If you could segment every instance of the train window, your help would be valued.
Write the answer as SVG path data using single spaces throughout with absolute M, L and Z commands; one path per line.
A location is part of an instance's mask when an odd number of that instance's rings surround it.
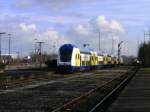
M 82 66 L 84 66 L 84 61 L 82 61 Z
M 73 49 L 64 48 L 60 48 L 60 52 L 59 50 L 60 54 L 61 61 L 66 62 L 71 61 L 71 58 Z

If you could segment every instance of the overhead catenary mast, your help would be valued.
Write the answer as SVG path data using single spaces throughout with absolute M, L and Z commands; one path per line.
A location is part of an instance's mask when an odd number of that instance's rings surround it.
M 118 43 L 118 62 L 120 60 L 121 52 L 121 44 L 124 42 L 122 41 Z
M 0 32 L 0 64 L 2 62 L 2 58 L 1 53 L 2 55 L 2 50 L 1 45 L 2 47 L 1 42 L 1 35 L 6 34 L 6 32 Z
M 113 56 L 114 52 L 114 41 L 115 43 L 113 36 L 112 38 L 112 44 L 111 53 Z
M 101 51 L 101 34 L 100 29 L 98 33 L 99 33 L 99 54 Z
M 9 62 L 11 58 L 11 37 L 12 39 L 11 34 L 8 34 L 8 37 L 9 41 L 8 39 L 9 47 Z
M 40 42 L 42 41 L 38 42 L 37 41 L 38 47 L 38 51 L 37 51 L 39 56 L 40 68 L 42 67 L 42 44 L 45 42 Z
M 149 36 L 149 42 L 150 40 L 150 27 L 149 30 L 147 34 L 145 34 Z

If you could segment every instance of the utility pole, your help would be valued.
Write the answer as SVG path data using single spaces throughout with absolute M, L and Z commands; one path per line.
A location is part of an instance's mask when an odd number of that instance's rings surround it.
M 20 52 L 18 51 L 16 52 L 17 56 L 17 63 L 20 63 Z
M 6 32 L 0 32 L 0 63 L 2 63 L 2 55 L 1 57 L 2 53 L 2 49 L 1 40 L 1 36 L 4 34 L 6 34 Z
M 101 33 L 99 29 L 99 54 L 101 51 Z
M 112 46 L 111 53 L 113 56 L 114 52 L 114 38 L 112 36 Z
M 144 32 L 144 46 L 145 44 L 145 40 L 146 34 L 144 30 Z
M 37 56 L 37 38 L 35 38 L 34 41 L 35 41 L 34 44 L 34 57 L 35 67 L 38 61 Z
M 38 51 L 37 51 L 39 56 L 40 68 L 42 67 L 42 44 L 45 42 L 37 42 L 38 46 Z
M 17 58 L 19 61 L 20 57 L 20 52 L 19 51 L 15 52 L 17 53 Z
M 122 41 L 118 43 L 118 62 L 120 60 L 121 50 L 121 44 L 124 42 Z
M 35 37 L 34 41 L 35 41 L 34 48 L 34 52 L 36 55 L 36 45 L 37 41 L 36 43 L 37 39 Z
M 9 47 L 9 61 L 10 63 L 11 55 L 11 36 L 10 38 L 11 34 L 8 34 L 9 38 L 8 36 L 9 41 L 8 39 Z
M 145 30 L 144 32 L 144 47 L 143 48 L 144 52 L 143 56 L 144 54 L 143 58 L 143 62 L 145 65 L 146 54 L 145 50 L 146 44 L 145 40 L 146 36 Z
M 53 54 L 55 54 L 56 48 L 56 42 L 54 42 L 53 47 Z
M 150 40 L 150 28 L 147 34 L 144 34 L 149 36 L 149 42 Z

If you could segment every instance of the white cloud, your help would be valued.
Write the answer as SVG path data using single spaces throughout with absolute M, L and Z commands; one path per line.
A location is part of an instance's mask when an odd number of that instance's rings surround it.
M 47 29 L 46 31 L 40 32 L 38 30 L 37 26 L 34 24 L 28 24 L 28 25 L 24 23 L 23 23 L 19 24 L 19 25 L 21 32 L 19 35 L 22 35 L 22 39 L 25 45 L 26 44 L 28 45 L 33 43 L 36 42 L 33 40 L 38 39 L 35 41 L 41 41 L 45 43 L 47 46 L 47 48 L 44 49 L 47 50 L 48 53 L 52 52 L 52 48 L 55 43 L 56 48 L 57 50 L 59 46 L 63 44 L 68 42 L 67 38 L 64 37 L 64 36 L 54 29 Z M 51 45 L 51 48 L 48 47 L 50 47 Z
M 112 20 L 110 23 L 110 29 L 114 31 L 124 33 L 125 31 L 125 30 L 121 24 L 117 21 L 116 20 Z
M 57 47 L 64 43 L 67 43 L 67 38 L 66 38 L 56 30 L 55 29 L 51 29 L 45 28 L 45 30 L 41 31 L 35 23 L 31 23 L 21 22 L 16 18 L 11 18 L 7 17 L 7 19 L 0 19 L 0 29 L 2 29 L 1 32 L 6 32 L 12 34 L 12 42 L 11 46 L 12 46 L 11 52 L 14 53 L 19 50 L 22 55 L 26 55 L 30 52 L 33 52 L 34 50 L 35 39 L 37 38 L 37 41 L 41 41 L 45 42 L 43 48 L 43 50 L 49 53 L 51 52 L 51 48 L 49 48 L 49 46 L 53 46 L 54 42 Z M 3 53 L 7 53 L 7 46 L 8 44 L 6 43 L 7 38 L 2 38 L 2 51 Z M 3 35 L 3 37 L 7 37 L 7 35 Z
M 8 18 L 2 21 L 1 19 L 0 21 L 1 25 L 0 26 L 1 29 L 3 29 L 3 31 L 13 34 L 13 37 L 17 40 L 13 45 L 15 49 L 22 49 L 23 53 L 33 52 L 34 48 L 35 38 L 39 39 L 38 40 L 38 41 L 42 41 L 46 43 L 43 44 L 47 45 L 44 49 L 45 51 L 45 48 L 48 53 L 50 51 L 54 44 L 54 42 L 57 47 L 57 48 L 61 45 L 65 43 L 71 43 L 75 44 L 80 47 L 84 44 L 82 43 L 90 43 L 90 48 L 92 48 L 96 50 L 98 50 L 98 35 L 99 37 L 98 30 L 102 31 L 101 32 L 101 42 L 103 50 L 109 52 L 111 48 L 111 36 L 113 35 L 107 35 L 110 33 L 106 32 L 106 30 L 108 31 L 115 32 L 115 34 L 113 34 L 115 40 L 118 41 L 118 39 L 119 35 L 125 31 L 124 27 L 117 21 L 113 22 L 106 19 L 105 16 L 97 16 L 96 18 L 92 19 L 88 22 L 86 23 L 82 23 L 74 25 L 71 25 L 71 26 L 68 31 L 66 28 L 66 32 L 61 32 L 61 33 L 57 30 L 53 28 L 54 29 L 45 28 L 42 32 L 38 26 L 34 23 L 21 22 L 21 20 L 17 21 L 19 20 L 15 18 Z
M 91 34 L 98 33 L 99 30 L 101 33 L 107 33 L 107 34 L 111 33 L 116 35 L 116 36 L 120 34 L 125 32 L 126 31 L 124 27 L 116 20 L 112 20 L 110 21 L 105 18 L 105 16 L 97 16 L 96 18 L 92 19 L 88 22 L 83 24 L 79 24 L 74 26 L 73 25 L 72 32 L 77 33 L 83 35 L 87 35 Z
M 53 29 L 49 29 L 44 32 L 40 34 L 39 40 L 50 43 L 50 44 L 57 43 L 58 47 L 59 46 L 64 43 L 68 42 L 69 41 L 65 38 L 64 37 L 64 36 L 57 31 Z
M 80 34 L 81 35 L 88 35 L 89 34 L 89 30 L 88 27 L 81 24 L 78 24 L 78 25 L 73 28 L 73 29 L 75 32 Z
M 35 31 L 33 32 L 37 31 L 36 25 L 34 24 L 30 24 L 28 25 L 24 23 L 20 23 L 19 26 L 20 27 L 22 31 L 26 32 L 31 31 Z
M 82 43 L 90 43 L 90 47 L 96 49 L 94 50 L 98 50 L 98 46 L 99 32 L 100 30 L 101 36 L 101 45 L 104 52 L 110 53 L 112 45 L 112 37 L 115 42 L 114 44 L 115 50 L 116 52 L 117 48 L 117 44 L 119 40 L 120 35 L 124 33 L 126 31 L 124 27 L 116 20 L 108 20 L 104 17 L 106 16 L 97 16 L 96 18 L 92 19 L 88 22 L 83 24 L 80 24 L 73 26 L 72 27 L 68 34 L 71 38 L 73 43 L 74 43 L 81 46 L 84 44 Z
M 103 16 L 98 16 L 95 18 L 91 20 L 92 25 L 94 25 L 99 29 L 109 28 L 108 27 L 109 23 L 110 22 L 106 20 L 105 16 L 101 15 Z
M 115 33 L 124 33 L 125 32 L 125 28 L 120 24 L 122 23 L 120 23 L 116 20 L 110 20 L 110 21 L 106 19 L 106 17 L 102 15 L 103 16 L 98 16 L 95 18 L 91 20 L 91 24 L 94 28 L 95 30 L 99 30 L 103 32 L 103 31 L 107 32 L 106 31 L 108 32 Z

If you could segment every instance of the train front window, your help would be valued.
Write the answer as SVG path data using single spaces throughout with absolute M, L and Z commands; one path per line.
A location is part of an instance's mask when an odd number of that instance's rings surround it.
M 70 62 L 71 60 L 72 53 L 72 49 L 60 49 L 60 60 L 63 62 Z

